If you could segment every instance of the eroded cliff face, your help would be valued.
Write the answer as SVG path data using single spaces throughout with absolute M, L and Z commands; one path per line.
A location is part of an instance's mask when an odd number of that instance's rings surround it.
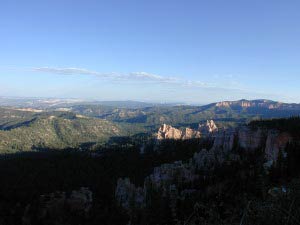
M 192 161 L 187 164 L 181 162 L 181 161 L 177 161 L 169 164 L 164 164 L 159 167 L 154 168 L 153 173 L 147 177 L 145 179 L 143 187 L 137 187 L 130 182 L 129 178 L 118 179 L 117 186 L 115 192 L 115 197 L 120 206 L 130 212 L 131 208 L 137 208 L 142 209 L 147 205 L 147 201 L 149 201 L 149 192 L 154 191 L 158 192 L 163 197 L 171 196 L 173 192 L 177 192 L 177 186 L 183 185 L 187 183 L 192 182 L 200 178 L 195 172 L 194 162 Z M 186 193 L 189 190 L 185 190 Z M 177 199 L 177 193 L 176 196 Z
M 171 126 L 166 124 L 163 124 L 159 129 L 157 134 L 157 138 L 158 140 L 171 139 L 180 139 L 182 135 L 182 131 Z
M 263 151 L 268 165 L 271 165 L 277 161 L 280 150 L 284 152 L 285 147 L 288 143 L 293 140 L 292 136 L 285 132 L 280 132 L 276 130 L 252 129 L 248 127 L 242 127 L 235 130 L 220 132 L 216 135 L 214 142 L 213 148 L 211 150 L 215 151 L 217 150 L 221 150 L 225 153 L 231 153 L 237 148 L 241 150 L 241 151 L 250 152 L 257 150 Z
M 193 168 L 190 167 L 190 164 L 185 164 L 181 162 L 183 161 L 176 161 L 176 162 L 169 164 L 163 164 L 162 166 L 154 168 L 153 173 L 145 179 L 144 188 L 150 187 L 155 189 L 161 191 L 162 195 L 165 196 L 167 195 L 170 188 L 170 185 L 174 184 L 179 185 L 196 180 L 198 177 L 195 173 Z
M 252 129 L 248 127 L 243 127 L 238 129 L 233 132 L 227 131 L 225 136 L 231 136 L 226 138 L 220 139 L 221 136 L 219 135 L 216 137 L 214 147 L 217 145 L 230 152 L 234 150 L 234 148 L 238 148 L 244 151 L 252 152 L 256 150 L 262 150 L 265 154 L 265 158 L 270 165 L 277 162 L 279 152 L 284 150 L 286 146 L 289 142 L 293 140 L 292 136 L 285 132 L 281 132 L 276 130 L 256 129 Z M 231 133 L 231 135 L 228 134 Z
M 239 147 L 248 151 L 252 151 L 259 148 L 265 146 L 263 145 L 264 143 L 266 138 L 266 134 L 261 129 L 253 130 L 247 127 L 242 127 L 237 131 L 238 141 Z
M 284 150 L 287 144 L 292 141 L 292 139 L 291 135 L 285 132 L 281 132 L 274 130 L 270 130 L 272 131 L 268 131 L 268 133 L 265 148 L 265 156 L 267 160 L 269 163 L 270 164 L 276 163 L 276 162 L 278 158 L 280 150 L 285 156 L 285 152 Z
M 182 138 L 180 139 L 186 140 L 188 139 L 199 138 L 201 137 L 201 133 L 199 131 L 191 129 L 192 128 L 185 128 L 182 134 Z
M 188 128 L 186 128 L 183 130 L 182 130 L 175 128 L 170 125 L 163 124 L 159 129 L 157 135 L 157 139 L 160 140 L 171 139 L 178 140 L 182 140 L 196 138 L 200 138 L 201 136 L 200 132 L 199 131 Z
M 280 102 L 275 102 L 268 100 L 256 100 L 252 101 L 248 100 L 240 100 L 238 101 L 225 101 L 216 103 L 216 107 L 237 107 L 248 108 L 252 107 L 261 108 L 272 109 L 276 109 L 280 108 L 284 106 L 284 104 Z
M 211 150 L 213 151 L 217 151 L 228 152 L 232 150 L 234 146 L 235 136 L 236 138 L 236 132 L 234 131 L 220 131 L 215 135 L 214 142 L 213 146 Z
M 130 182 L 129 178 L 119 178 L 117 182 L 117 187 L 115 192 L 115 196 L 119 203 L 123 208 L 128 210 L 133 206 L 139 208 L 143 208 L 144 206 L 145 194 L 143 188 L 139 187 L 137 187 L 133 184 Z
M 119 181 L 116 190 L 116 198 L 120 205 L 125 208 L 130 208 L 130 202 L 138 207 L 145 206 L 149 187 L 158 191 L 164 196 L 170 196 L 176 192 L 178 198 L 183 198 L 188 194 L 197 192 L 200 190 L 182 189 L 178 189 L 178 187 L 182 187 L 186 184 L 190 184 L 200 179 L 199 171 L 210 172 L 218 165 L 226 163 L 227 164 L 240 160 L 240 154 L 244 151 L 245 153 L 259 151 L 264 152 L 266 161 L 268 166 L 276 163 L 280 151 L 284 151 L 287 144 L 292 140 L 292 136 L 287 133 L 274 130 L 254 129 L 246 126 L 236 129 L 217 132 L 214 136 L 214 143 L 211 149 L 203 149 L 200 151 L 195 153 L 188 163 L 184 163 L 180 161 L 168 164 L 164 164 L 159 167 L 154 168 L 153 173 L 146 178 L 143 187 L 136 188 L 128 179 Z M 172 131 L 173 135 L 177 131 Z M 178 137 L 182 137 L 182 132 Z
M 206 124 L 199 124 L 199 126 L 198 130 L 202 133 L 207 134 L 214 133 L 218 131 L 218 128 L 215 123 L 214 120 L 207 120 Z
M 160 127 L 156 135 L 158 140 L 172 139 L 177 140 L 184 140 L 198 138 L 202 137 L 202 135 L 205 135 L 217 132 L 218 128 L 213 120 L 206 120 L 208 121 L 204 124 L 199 124 L 198 129 L 199 130 L 191 129 L 192 128 L 179 129 L 175 128 L 170 125 L 164 124 Z

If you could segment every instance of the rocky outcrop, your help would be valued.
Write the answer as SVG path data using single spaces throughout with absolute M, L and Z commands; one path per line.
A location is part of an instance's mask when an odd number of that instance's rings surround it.
M 162 166 L 154 168 L 153 173 L 149 176 L 146 178 L 145 183 L 146 186 L 150 186 L 153 188 L 162 192 L 164 197 L 167 193 L 170 185 L 175 184 L 180 185 L 184 183 L 190 182 L 198 178 L 195 174 L 193 170 L 194 169 L 191 169 L 189 164 L 185 164 L 180 161 L 176 161 L 176 162 L 169 164 L 163 164 Z
M 182 131 L 173 127 L 169 125 L 163 124 L 159 129 L 157 134 L 157 138 L 158 140 L 171 139 L 181 139 L 182 135 Z
M 277 161 L 279 154 L 280 151 L 282 151 L 284 157 L 285 153 L 284 150 L 287 144 L 291 141 L 292 141 L 292 136 L 291 138 L 290 134 L 286 133 L 285 132 L 281 133 L 275 130 L 272 130 L 268 132 L 266 141 L 265 150 L 265 156 L 268 162 L 272 164 Z
M 211 149 L 203 149 L 195 153 L 191 159 L 185 163 L 181 161 L 162 165 L 153 169 L 153 173 L 145 179 L 143 187 L 137 187 L 130 183 L 129 179 L 119 179 L 116 191 L 116 199 L 123 208 L 129 209 L 132 204 L 138 207 L 146 207 L 149 190 L 154 190 L 162 195 L 162 197 L 169 197 L 172 211 L 175 216 L 176 208 L 176 201 L 199 192 L 199 190 L 181 188 L 186 186 L 193 187 L 191 184 L 196 183 L 201 179 L 205 179 L 217 165 L 228 164 L 239 161 L 241 152 L 249 153 L 259 150 L 265 153 L 265 158 L 269 166 L 277 162 L 280 150 L 284 153 L 285 146 L 292 140 L 292 136 L 288 133 L 260 128 L 254 129 L 248 126 L 244 126 L 236 129 L 218 131 L 212 136 L 214 139 Z M 172 130 L 172 127 L 166 125 L 160 130 L 165 131 Z M 177 132 L 182 139 L 182 133 L 173 130 L 166 137 Z M 212 128 L 214 127 L 212 122 L 208 121 L 207 125 Z M 174 197 L 176 194 L 177 198 Z
M 130 182 L 129 178 L 119 179 L 117 185 L 115 193 L 115 197 L 119 205 L 123 208 L 129 211 L 133 208 L 138 209 L 145 208 L 146 204 L 148 192 L 150 189 L 156 191 L 161 194 L 162 197 L 173 196 L 172 202 L 173 202 L 172 208 L 176 207 L 174 203 L 175 202 L 178 194 L 177 191 L 177 185 L 182 185 L 186 183 L 192 182 L 200 178 L 195 173 L 194 168 L 191 168 L 189 164 L 185 164 L 180 161 L 176 161 L 176 162 L 168 164 L 164 164 L 159 167 L 154 168 L 153 173 L 146 178 L 143 187 L 137 187 Z M 176 193 L 176 198 L 174 197 L 174 193 Z
M 175 192 L 178 199 L 184 198 L 190 194 L 197 193 L 197 190 L 188 189 L 181 189 L 178 187 L 183 187 L 188 184 L 196 183 L 200 178 L 199 171 L 205 172 L 203 174 L 208 174 L 218 165 L 231 163 L 240 160 L 239 155 L 236 150 L 248 152 L 253 152 L 256 150 L 264 150 L 266 159 L 270 164 L 275 163 L 278 157 L 279 151 L 284 149 L 287 143 L 291 140 L 291 136 L 288 134 L 273 130 L 252 129 L 248 127 L 240 127 L 242 128 L 217 132 L 214 138 L 214 142 L 212 148 L 208 150 L 204 149 L 198 152 L 194 153 L 193 157 L 186 163 L 179 161 L 172 163 L 162 165 L 153 169 L 153 173 L 146 178 L 143 187 L 137 187 L 130 183 L 129 179 L 119 179 L 116 190 L 116 199 L 123 208 L 130 209 L 130 205 L 134 205 L 136 207 L 145 207 L 147 204 L 146 200 L 149 189 L 154 190 L 161 193 L 162 197 L 173 196 Z M 175 200 L 170 199 L 173 208 L 172 212 L 175 211 Z
M 140 187 L 135 187 L 135 185 L 131 183 L 129 178 L 123 178 L 125 179 L 120 178 L 117 182 L 117 187 L 115 191 L 115 197 L 121 207 L 129 211 L 132 207 L 137 208 L 143 208 L 144 204 L 145 198 L 144 190 Z
M 206 124 L 199 124 L 199 128 L 198 129 L 201 133 L 205 134 L 209 134 L 214 133 L 218 131 L 218 128 L 215 123 L 214 120 L 207 120 Z
M 244 151 L 248 151 L 263 150 L 265 153 L 265 158 L 269 161 L 276 162 L 278 158 L 279 151 L 283 150 L 290 141 L 292 141 L 292 136 L 285 132 L 280 132 L 276 130 L 255 129 L 255 130 L 245 126 L 235 130 L 229 130 L 222 132 L 218 132 L 215 137 L 214 144 L 212 150 L 217 150 L 217 149 L 221 150 L 225 152 L 232 152 L 236 147 Z
M 159 129 L 157 135 L 157 139 L 160 140 L 170 139 L 181 140 L 196 138 L 200 138 L 201 136 L 199 131 L 188 128 L 186 128 L 183 130 L 178 129 L 173 127 L 169 125 L 163 124 Z
M 238 148 L 244 151 L 251 152 L 251 151 L 260 150 L 264 151 L 266 159 L 269 165 L 276 163 L 280 151 L 283 151 L 284 156 L 284 150 L 287 144 L 292 140 L 292 136 L 285 132 L 281 132 L 276 130 L 256 129 L 252 129 L 246 126 L 240 128 L 236 130 L 230 130 L 218 133 L 215 137 L 213 148 L 212 147 L 211 151 L 223 151 L 224 153 L 229 152 L 229 153 Z
M 115 193 L 116 200 L 120 206 L 128 211 L 130 213 L 131 208 L 142 209 L 146 207 L 148 202 L 151 197 L 149 196 L 153 191 L 160 194 L 162 198 L 169 198 L 170 208 L 175 219 L 176 207 L 176 202 L 180 199 L 184 199 L 198 193 L 200 190 L 192 189 L 182 189 L 185 185 L 189 185 L 195 182 L 201 178 L 198 172 L 201 171 L 210 171 L 215 165 L 219 156 L 221 159 L 224 153 L 216 148 L 209 151 L 204 149 L 194 155 L 186 164 L 181 161 L 176 161 L 173 163 L 164 164 L 154 168 L 152 174 L 145 178 L 144 185 L 141 187 L 137 187 L 130 182 L 129 178 L 119 179 L 117 185 Z
M 217 151 L 228 152 L 232 150 L 234 146 L 235 136 L 236 138 L 236 133 L 235 131 L 231 131 L 227 130 L 229 131 L 222 131 L 218 132 L 215 136 L 214 143 L 212 149 L 213 151 Z
M 243 127 L 239 129 L 238 128 L 237 134 L 238 138 L 238 142 L 239 146 L 240 147 L 246 150 L 250 150 L 249 151 L 264 147 L 264 144 L 266 136 L 265 132 L 262 130 L 261 129 L 253 130 L 247 127 Z
M 192 128 L 179 129 L 175 128 L 170 125 L 164 124 L 160 127 L 157 133 L 157 140 L 173 139 L 176 140 L 185 140 L 190 139 L 199 138 L 203 135 L 206 135 L 217 132 L 218 128 L 213 120 L 206 120 L 208 121 L 204 124 L 199 124 L 198 129 L 199 130 L 190 129 Z
M 208 120 L 207 123 L 207 125 L 209 133 L 217 132 L 218 130 L 218 128 L 213 120 Z
M 232 107 L 237 108 L 235 107 L 248 108 L 259 108 L 272 109 L 276 109 L 284 107 L 289 107 L 288 105 L 280 102 L 276 102 L 268 100 L 252 100 L 252 101 L 242 99 L 244 100 L 234 101 L 226 101 L 215 103 L 216 107 Z
M 199 152 L 194 153 L 194 155 L 192 159 L 190 159 L 189 165 L 197 170 L 207 171 L 211 169 L 214 165 L 216 161 L 216 156 L 215 151 L 208 151 L 205 149 L 203 149 Z
M 199 138 L 201 137 L 201 133 L 199 131 L 191 129 L 192 128 L 185 128 L 185 129 L 182 134 L 182 139 L 185 140 L 190 139 Z
M 243 100 L 239 100 L 241 101 L 225 101 L 216 103 L 216 106 L 219 107 L 224 107 L 239 106 L 243 108 L 247 108 L 256 106 L 257 104 L 251 101 Z

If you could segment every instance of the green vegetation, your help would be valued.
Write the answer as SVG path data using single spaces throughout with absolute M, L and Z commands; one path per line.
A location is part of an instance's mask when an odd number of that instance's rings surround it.
M 33 119 L 36 113 L 27 111 L 23 111 L 6 108 L 0 108 L 0 130 L 9 129 L 12 127 L 16 126 L 19 124 L 25 123 Z
M 114 124 L 108 121 L 94 118 L 88 118 L 71 113 L 65 113 L 53 112 L 51 113 L 45 113 L 32 115 L 28 120 L 14 121 L 10 126 L 6 126 L 3 130 L 0 130 L 0 152 L 22 151 L 35 150 L 47 148 L 60 149 L 71 147 L 78 147 L 83 144 L 92 143 L 97 143 L 105 141 L 112 137 L 117 136 L 127 135 L 130 130 L 127 128 L 126 132 L 122 126 Z

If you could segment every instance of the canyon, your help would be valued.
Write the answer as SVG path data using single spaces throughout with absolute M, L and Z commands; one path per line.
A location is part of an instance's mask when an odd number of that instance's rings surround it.
M 149 190 L 160 192 L 164 197 L 173 196 L 177 202 L 183 200 L 188 196 L 193 196 L 200 192 L 208 192 L 209 190 L 198 189 L 194 187 L 192 188 L 183 188 L 204 179 L 214 170 L 221 165 L 230 165 L 236 162 L 240 162 L 242 154 L 253 154 L 257 151 L 262 152 L 265 162 L 264 164 L 266 172 L 272 165 L 276 165 L 280 152 L 284 155 L 286 155 L 285 149 L 288 144 L 294 141 L 299 141 L 299 137 L 295 138 L 290 133 L 281 131 L 275 129 L 253 128 L 249 126 L 243 126 L 235 129 L 215 131 L 214 135 L 209 137 L 214 141 L 211 149 L 202 149 L 194 153 L 193 157 L 186 161 L 176 161 L 172 163 L 164 164 L 158 167 L 154 168 L 152 173 L 145 178 L 143 186 L 139 187 L 130 182 L 130 178 L 120 178 L 117 183 L 115 197 L 121 207 L 129 211 L 133 205 L 138 208 L 145 208 L 149 202 Z M 185 133 L 177 129 L 167 125 L 163 125 L 159 130 L 158 135 L 158 140 L 166 140 L 172 138 L 186 140 Z M 217 129 L 211 129 L 208 125 L 208 132 Z M 188 138 L 193 138 L 196 136 L 191 134 Z M 199 131 L 193 131 L 194 133 L 198 134 Z M 207 125 L 213 123 L 208 121 Z M 200 133 L 198 138 L 201 138 Z

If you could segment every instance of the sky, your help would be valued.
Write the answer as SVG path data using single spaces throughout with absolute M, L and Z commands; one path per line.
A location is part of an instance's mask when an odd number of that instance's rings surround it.
M 0 0 L 0 96 L 77 98 L 99 100 L 133 100 L 153 102 L 179 102 L 199 104 L 226 100 L 249 99 L 269 99 L 287 102 L 300 102 L 300 0 L 150 0 L 25 0 Z

